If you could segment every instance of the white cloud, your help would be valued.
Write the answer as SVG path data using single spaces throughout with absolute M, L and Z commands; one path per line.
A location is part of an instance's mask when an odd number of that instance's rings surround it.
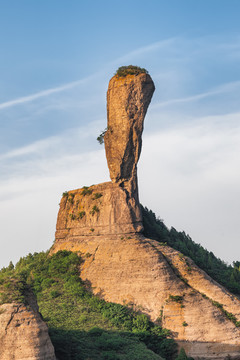
M 198 94 L 192 96 L 182 97 L 184 98 L 171 99 L 167 101 L 156 103 L 152 106 L 153 110 L 161 107 L 171 106 L 180 103 L 185 103 L 194 102 L 199 100 L 208 98 L 220 94 L 228 93 L 233 91 L 235 90 L 239 90 L 240 82 L 240 81 L 236 81 L 225 84 L 219 86 L 214 89 Z
M 165 219 L 166 224 L 180 230 L 185 230 L 192 237 L 195 242 L 200 243 L 220 257 L 228 261 L 237 260 L 237 255 L 239 248 L 239 237 L 240 233 L 238 223 L 240 196 L 239 188 L 240 176 L 240 170 L 238 166 L 240 150 L 240 128 L 239 121 L 240 113 L 212 117 L 202 118 L 196 122 L 160 131 L 156 134 L 147 136 L 144 140 L 142 157 L 139 168 L 140 197 L 143 204 L 151 208 L 160 216 Z
M 125 62 L 134 63 L 151 69 L 156 86 L 156 91 L 146 119 L 142 154 L 139 165 L 140 198 L 142 203 L 153 209 L 156 213 L 165 219 L 167 225 L 188 232 L 192 238 L 225 259 L 237 260 L 239 236 L 238 214 L 239 194 L 238 186 L 240 178 L 238 160 L 240 148 L 239 111 L 240 81 L 226 76 L 219 86 L 220 72 L 214 73 L 216 80 L 209 69 L 205 69 L 206 59 L 217 49 L 219 58 L 226 59 L 225 50 L 220 48 L 220 39 L 212 41 L 208 38 L 198 42 L 190 42 L 182 38 L 174 38 L 158 42 L 135 50 L 118 59 L 111 61 L 98 73 L 84 79 L 46 90 L 0 104 L 1 114 L 6 116 L 6 121 L 2 121 L 6 129 L 6 145 L 13 136 L 14 130 L 16 139 L 20 136 L 14 127 L 20 122 L 23 140 L 20 145 L 13 138 L 13 145 L 0 156 L 0 211 L 2 240 L 3 244 L 0 256 L 0 264 L 5 265 L 11 260 L 16 260 L 27 253 L 49 248 L 53 240 L 59 199 L 63 191 L 109 180 L 108 171 L 103 149 L 97 147 L 96 136 L 99 130 L 104 129 L 106 122 L 102 115 L 105 108 L 105 102 L 100 109 L 100 99 L 104 102 L 107 83 L 107 76 L 112 68 Z M 59 113 L 66 110 L 70 111 L 60 120 Z M 15 105 L 28 105 L 21 108 L 14 109 Z M 2 137 L 5 142 L 5 134 L 2 129 Z M 53 135 L 47 134 L 50 127 Z M 226 240 L 230 245 L 226 249 Z M 30 135 L 36 132 L 38 136 Z M 199 81 L 204 85 L 198 86 Z M 232 52 L 236 51 L 233 45 Z
M 87 82 L 97 75 L 97 73 L 83 79 L 71 82 L 54 88 L 52 88 L 38 92 L 37 93 L 21 97 L 2 103 L 0 103 L 0 110 L 13 107 L 13 106 L 20 105 L 37 100 L 41 98 L 50 96 L 50 95 L 65 91 L 71 89 Z

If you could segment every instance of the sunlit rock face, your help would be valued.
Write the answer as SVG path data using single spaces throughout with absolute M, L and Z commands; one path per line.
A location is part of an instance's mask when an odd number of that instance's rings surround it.
M 107 105 L 108 129 L 105 135 L 104 140 L 107 160 L 110 173 L 110 177 L 113 182 L 121 183 L 136 178 L 136 169 L 140 154 L 142 145 L 143 122 L 154 91 L 155 87 L 150 75 L 143 73 L 138 75 L 128 75 L 124 77 L 120 77 L 116 75 L 110 80 L 107 95 Z
M 154 90 L 154 85 L 149 74 L 143 73 L 136 75 L 128 75 L 124 77 L 114 76 L 110 81 L 107 95 L 108 127 L 104 140 L 111 182 L 95 185 L 65 193 L 61 201 L 57 223 L 56 240 L 50 251 L 50 255 L 60 250 L 70 250 L 81 254 L 83 261 L 80 271 L 80 276 L 94 293 L 108 301 L 131 305 L 143 312 L 163 327 L 170 330 L 174 339 L 196 360 L 211 360 L 240 359 L 240 329 L 235 321 L 240 321 L 240 300 L 214 281 L 191 260 L 172 248 L 141 235 L 142 225 L 137 183 L 137 163 L 141 152 L 143 124 L 144 118 Z
M 138 194 L 137 173 L 137 163 L 141 152 L 142 142 L 143 121 L 145 116 L 155 88 L 151 77 L 146 73 L 141 73 L 137 75 L 129 75 L 122 77 L 116 75 L 110 80 L 107 95 L 107 105 L 108 129 L 104 137 L 106 155 L 111 178 L 111 182 L 91 186 L 85 193 L 84 189 L 72 190 L 61 200 L 57 223 L 56 239 L 55 246 L 57 246 L 58 241 L 76 241 L 82 236 L 101 236 L 130 234 L 129 235 L 141 233 L 143 229 L 141 213 Z
M 12 303 L 0 305 L 0 360 L 56 360 L 54 349 L 49 336 L 47 326 L 44 322 L 38 310 L 38 306 L 35 298 L 31 292 L 26 297 L 26 303 Z

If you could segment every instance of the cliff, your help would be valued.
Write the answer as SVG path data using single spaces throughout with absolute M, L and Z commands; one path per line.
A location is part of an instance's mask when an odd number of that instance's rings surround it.
M 138 197 L 137 174 L 137 166 L 142 144 L 141 139 L 144 118 L 154 90 L 154 85 L 149 75 L 145 73 L 123 77 L 116 75 L 110 80 L 107 97 L 108 103 L 108 128 L 104 138 L 108 165 L 112 182 L 71 191 L 64 194 L 60 204 L 55 242 L 51 250 L 51 254 L 64 249 L 77 252 L 86 258 L 81 268 L 81 277 L 89 286 L 92 292 L 108 301 L 124 304 L 129 304 L 139 309 L 164 327 L 171 330 L 173 336 L 186 350 L 188 354 L 196 359 L 225 359 L 229 355 L 234 359 L 240 359 L 240 301 L 195 265 L 193 261 L 171 248 L 141 235 L 143 227 Z
M 59 242 L 53 246 L 52 253 L 62 249 L 79 252 L 83 257 L 87 254 L 85 261 L 81 268 L 81 278 L 88 283 L 94 294 L 98 295 L 108 301 L 124 304 L 129 304 L 134 306 L 150 316 L 152 320 L 160 322 L 162 326 L 171 330 L 175 338 L 186 350 L 188 354 L 196 359 L 223 359 L 229 354 L 236 359 L 240 359 L 240 329 L 227 317 L 218 304 L 222 304 L 224 310 L 235 315 L 240 321 L 240 304 L 239 300 L 214 281 L 188 258 L 183 258 L 179 252 L 167 246 L 161 245 L 156 241 L 139 236 L 119 238 L 113 237 L 107 239 L 92 236 L 73 242 Z
M 45 323 L 44 323 L 38 310 L 38 306 L 35 298 L 31 292 L 25 295 L 25 303 L 20 302 L 6 303 L 0 305 L 0 360 L 56 360 L 54 349 L 48 334 L 48 329 Z

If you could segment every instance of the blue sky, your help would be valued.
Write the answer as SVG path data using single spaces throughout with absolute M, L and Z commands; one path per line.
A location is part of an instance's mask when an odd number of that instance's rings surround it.
M 139 186 L 141 202 L 165 220 L 166 225 L 186 232 L 196 241 L 226 261 L 239 260 L 239 214 L 240 192 L 239 188 L 240 172 L 239 166 L 240 142 L 240 31 L 239 18 L 240 2 L 236 0 L 166 1 L 156 0 L 142 1 L 80 1 L 50 1 L 0 1 L 0 45 L 1 51 L 0 64 L 0 207 L 1 241 L 0 268 L 30 252 L 49 249 L 53 241 L 59 200 L 63 191 L 109 180 L 104 150 L 96 141 L 96 137 L 106 126 L 106 93 L 109 80 L 119 66 L 132 64 L 147 68 L 155 83 L 156 90 L 146 118 L 142 153 L 139 165 Z

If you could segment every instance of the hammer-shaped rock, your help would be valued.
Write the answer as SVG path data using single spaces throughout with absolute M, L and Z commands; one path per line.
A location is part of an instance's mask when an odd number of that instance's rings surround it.
M 107 95 L 107 103 L 108 125 L 107 131 L 104 137 L 105 148 L 111 181 L 119 183 L 131 180 L 136 180 L 136 175 L 137 163 L 141 152 L 142 140 L 143 122 L 155 88 L 154 84 L 150 76 L 146 73 L 141 73 L 137 75 L 128 75 L 124 77 L 116 75 L 110 80 Z

